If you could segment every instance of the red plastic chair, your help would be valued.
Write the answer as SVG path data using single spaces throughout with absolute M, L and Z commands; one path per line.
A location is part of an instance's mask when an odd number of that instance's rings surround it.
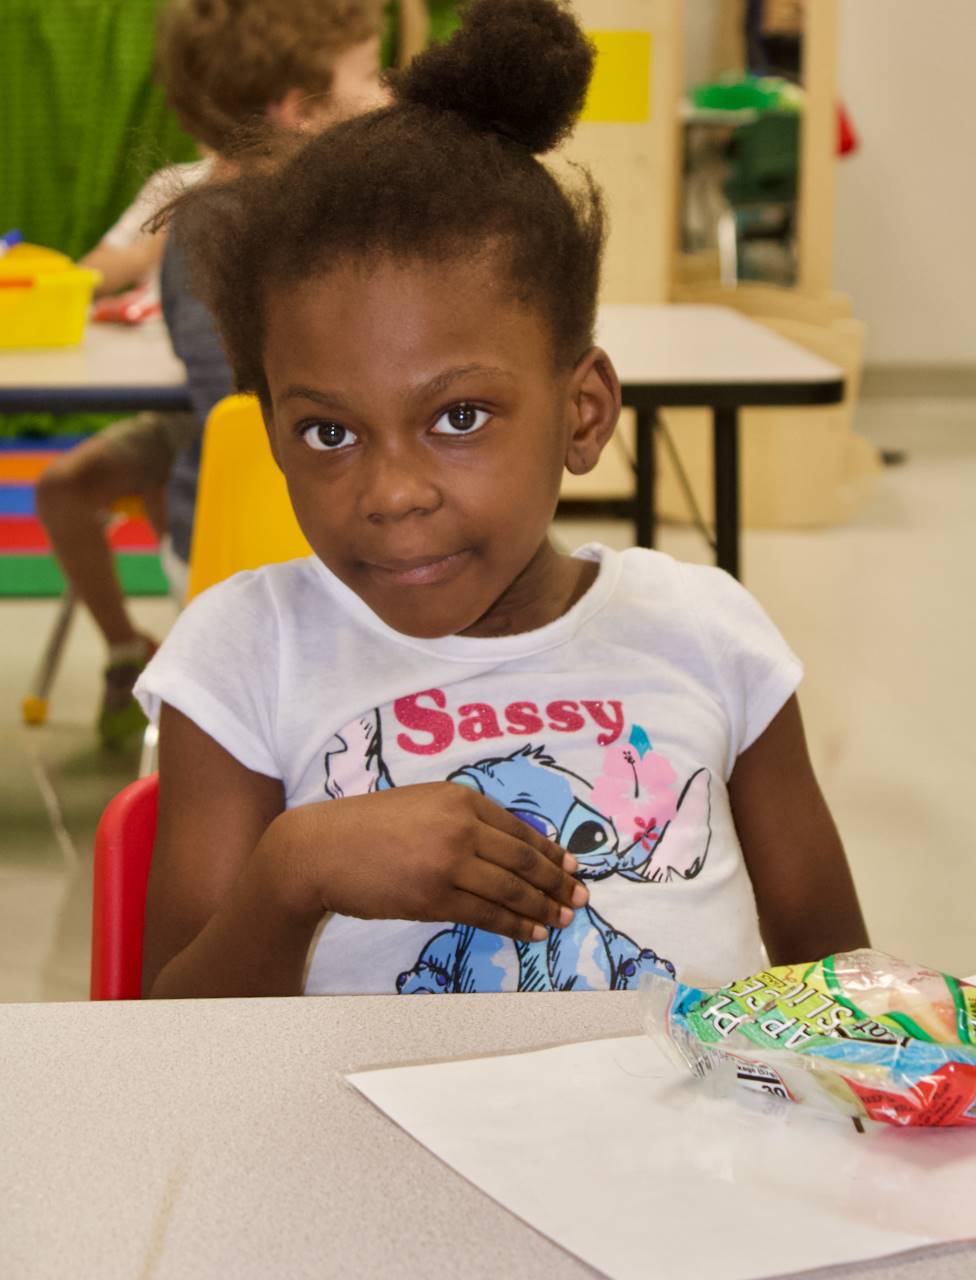
M 158 806 L 158 774 L 152 774 L 130 784 L 109 803 L 98 825 L 95 844 L 93 915 L 90 990 L 91 1000 L 140 999 L 141 992 L 142 951 L 146 892 L 156 830 Z

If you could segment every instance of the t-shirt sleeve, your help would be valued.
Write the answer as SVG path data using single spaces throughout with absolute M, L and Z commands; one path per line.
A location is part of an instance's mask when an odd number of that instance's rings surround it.
M 701 633 L 703 646 L 714 673 L 716 691 L 725 707 L 730 727 L 730 747 L 726 773 L 730 776 L 737 757 L 756 741 L 796 689 L 803 675 L 802 664 L 757 600 L 731 575 L 715 567 L 683 564 L 679 566 Z
M 165 170 L 152 175 L 142 187 L 133 202 L 121 215 L 115 224 L 106 231 L 101 240 L 102 244 L 114 249 L 124 249 L 147 237 L 148 233 L 143 230 L 144 223 L 156 213 L 166 201 Z
M 137 682 L 134 693 L 151 722 L 158 724 L 161 706 L 164 702 L 179 710 L 247 768 L 275 778 L 283 776 L 276 752 L 276 718 L 278 671 L 277 614 L 263 578 L 257 572 L 240 573 L 200 594 L 182 613 Z
M 141 188 L 132 204 L 122 213 L 116 223 L 105 232 L 100 243 L 114 249 L 126 249 L 150 234 L 143 230 L 144 224 L 177 195 L 209 177 L 212 166 L 212 159 L 169 166 L 153 173 Z

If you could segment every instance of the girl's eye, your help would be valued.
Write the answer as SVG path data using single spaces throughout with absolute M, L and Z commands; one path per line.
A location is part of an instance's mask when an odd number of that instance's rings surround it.
M 356 441 L 356 435 L 340 423 L 325 420 L 311 422 L 300 426 L 299 433 L 307 446 L 316 451 L 337 451 L 348 447 Z
M 491 416 L 488 412 L 469 404 L 462 403 L 453 406 L 442 414 L 434 425 L 433 431 L 438 434 L 453 435 L 471 434 L 484 426 Z

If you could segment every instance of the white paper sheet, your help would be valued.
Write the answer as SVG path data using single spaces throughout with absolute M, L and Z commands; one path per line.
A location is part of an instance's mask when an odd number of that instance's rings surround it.
M 976 1132 L 967 1130 L 910 1131 L 874 1128 L 860 1136 L 849 1121 L 825 1120 L 791 1105 L 775 1116 L 704 1095 L 699 1085 L 679 1077 L 645 1035 L 583 1043 L 523 1054 L 356 1073 L 346 1078 L 374 1104 L 454 1169 L 522 1219 L 614 1280 L 667 1276 L 671 1280 L 747 1280 L 875 1257 L 939 1242 L 976 1236 Z

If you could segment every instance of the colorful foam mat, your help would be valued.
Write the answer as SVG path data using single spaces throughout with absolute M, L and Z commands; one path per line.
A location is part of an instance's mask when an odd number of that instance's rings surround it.
M 35 484 L 44 469 L 63 451 L 79 443 L 79 438 L 56 437 L 42 440 L 0 440 L 0 597 L 57 597 L 64 591 L 64 579 L 51 552 L 49 540 L 35 512 Z M 166 595 L 168 588 L 158 557 L 158 541 L 150 523 L 143 516 L 127 516 L 114 520 L 109 530 L 109 540 L 116 553 L 116 564 L 124 592 L 129 595 Z

